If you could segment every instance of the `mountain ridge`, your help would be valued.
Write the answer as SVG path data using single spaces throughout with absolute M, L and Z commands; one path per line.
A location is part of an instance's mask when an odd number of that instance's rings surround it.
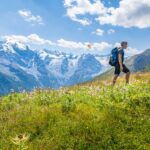
M 109 59 L 109 55 L 90 54 L 90 53 L 78 55 L 71 54 L 70 52 L 69 54 L 56 50 L 54 51 L 46 49 L 33 49 L 29 46 L 21 43 L 11 43 L 3 41 L 0 41 L 0 85 L 1 89 L 0 91 L 0 95 L 7 94 L 13 90 L 17 92 L 25 90 L 30 91 L 36 88 L 52 88 L 57 89 L 66 86 L 72 86 L 72 85 L 99 79 L 101 78 L 105 78 L 113 75 L 113 69 L 109 69 L 108 61 Z M 150 48 L 142 53 L 133 56 L 125 61 L 133 73 L 150 64 L 149 59 L 150 56 Z M 142 64 L 139 69 L 139 63 Z
M 0 44 L 0 60 L 1 58 L 0 67 L 0 77 L 1 81 L 0 86 L 5 88 L 5 90 L 0 90 L 0 94 L 5 94 L 9 93 L 12 89 L 16 91 L 25 90 L 31 90 L 35 88 L 61 88 L 59 87 L 74 85 L 74 84 L 87 81 L 93 78 L 96 74 L 100 74 L 102 72 L 107 69 L 105 62 L 107 62 L 108 56 L 103 56 L 91 54 L 85 54 L 77 55 L 69 54 L 59 51 L 53 51 L 45 49 L 32 49 L 28 46 L 21 43 L 12 43 L 1 41 Z M 3 82 L 4 78 L 7 82 Z

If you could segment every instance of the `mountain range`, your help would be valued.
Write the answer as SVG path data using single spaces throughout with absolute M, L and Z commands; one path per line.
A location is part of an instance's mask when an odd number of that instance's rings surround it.
M 107 70 L 108 66 L 108 61 L 109 57 L 107 55 L 105 56 L 91 54 L 87 54 L 77 55 L 69 54 L 59 51 L 53 51 L 45 49 L 33 49 L 26 45 L 22 43 L 18 42 L 12 43 L 8 41 L 0 41 L 0 95 L 6 94 L 12 91 L 21 91 L 25 90 L 29 91 L 35 88 L 54 88 L 56 89 L 64 86 L 68 86 L 87 81 Z
M 109 69 L 108 61 L 109 59 L 109 55 L 104 56 L 96 54 L 85 54 L 77 55 L 69 54 L 59 51 L 55 51 L 44 49 L 34 49 L 22 43 L 18 42 L 12 43 L 8 41 L 0 41 L 0 95 L 9 94 L 12 90 L 17 92 L 26 90 L 27 92 L 36 88 L 53 88 L 55 89 L 80 83 L 92 80 L 92 79 L 101 77 L 105 77 L 113 74 L 113 69 Z M 131 57 L 126 60 L 126 62 L 130 69 L 134 72 L 143 70 L 146 66 L 150 65 L 150 48 L 142 53 Z

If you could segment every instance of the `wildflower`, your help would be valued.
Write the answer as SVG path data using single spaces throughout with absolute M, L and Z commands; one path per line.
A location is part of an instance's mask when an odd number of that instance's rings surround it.
M 25 144 L 29 139 L 30 136 L 25 134 L 19 134 L 21 135 L 16 135 L 16 137 L 12 138 L 11 137 L 11 142 L 15 145 L 17 145 L 19 150 L 24 150 L 28 148 L 29 147 L 25 146 Z

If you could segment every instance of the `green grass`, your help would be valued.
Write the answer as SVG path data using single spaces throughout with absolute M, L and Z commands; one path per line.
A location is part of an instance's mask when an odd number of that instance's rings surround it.
M 150 150 L 150 74 L 137 74 L 132 77 L 131 85 L 126 85 L 122 82 L 122 79 L 118 82 L 116 87 L 112 89 L 109 83 L 111 81 L 97 81 L 68 88 L 64 88 L 59 90 L 37 90 L 30 93 L 13 93 L 4 97 L 1 97 L 0 104 L 0 150 L 14 150 L 18 149 L 22 150 L 26 148 L 30 150 L 105 150 Z

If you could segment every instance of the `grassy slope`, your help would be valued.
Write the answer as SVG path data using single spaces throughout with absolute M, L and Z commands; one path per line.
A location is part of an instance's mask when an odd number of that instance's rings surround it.
M 94 78 L 92 81 L 103 80 L 107 79 L 105 78 L 109 79 L 113 77 L 114 75 L 114 67 L 112 67 L 112 68 L 108 70 L 100 75 Z M 150 72 L 150 65 L 148 65 L 144 67 L 143 70 L 139 71 L 140 72 L 144 72 L 142 73 L 146 72 Z M 132 67 L 133 66 L 129 65 L 129 61 L 127 65 L 128 67 L 128 69 L 129 67 L 131 71 L 136 74 L 138 72 L 134 72 Z
M 144 74 L 136 74 L 132 77 L 132 81 L 130 85 L 125 85 L 121 82 L 123 79 L 121 78 L 117 86 L 113 89 L 109 86 L 110 80 L 102 81 L 98 80 L 85 84 L 63 89 L 57 91 L 49 90 L 37 90 L 30 93 L 25 93 L 19 94 L 15 93 L 1 98 L 0 107 L 0 149 L 5 150 L 9 149 L 16 150 L 18 142 L 19 141 L 22 147 L 28 146 L 30 150 L 68 149 L 69 150 L 73 149 L 82 150 L 123 150 L 121 149 L 130 150 L 150 150 L 150 76 L 149 72 Z M 24 140 L 21 135 L 21 134 L 25 133 L 30 136 L 28 140 Z M 17 135 L 19 139 L 13 139 L 16 141 L 11 143 L 11 139 Z
M 114 73 L 114 68 L 113 68 L 109 70 L 94 78 L 92 81 L 101 80 L 105 80 L 107 78 L 108 79 L 112 77 Z

